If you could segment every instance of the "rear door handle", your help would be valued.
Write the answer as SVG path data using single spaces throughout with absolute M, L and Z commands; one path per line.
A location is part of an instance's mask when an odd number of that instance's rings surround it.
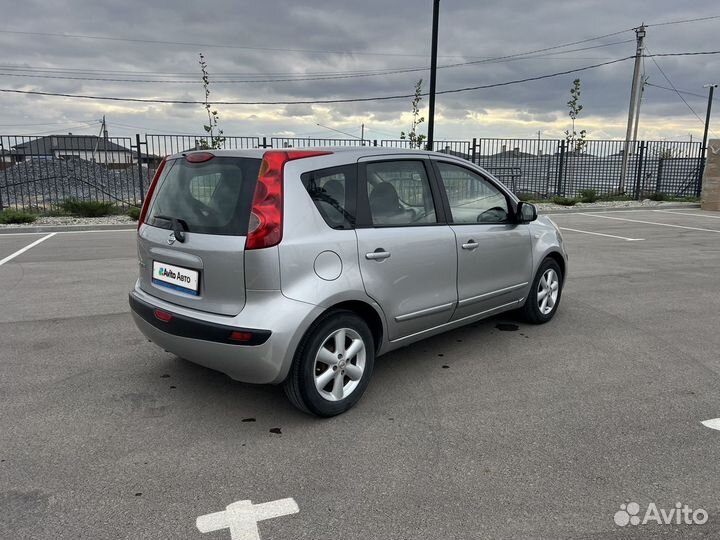
M 374 252 L 366 253 L 365 257 L 369 260 L 383 260 L 388 258 L 392 255 L 390 253 L 385 251 L 381 248 L 377 248 Z
M 472 239 L 471 239 L 466 243 L 462 244 L 462 248 L 466 250 L 471 250 L 476 249 L 480 245 Z

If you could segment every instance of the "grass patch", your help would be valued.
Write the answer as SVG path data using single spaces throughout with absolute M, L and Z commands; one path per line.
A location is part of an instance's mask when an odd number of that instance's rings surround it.
M 635 199 L 629 195 L 610 194 L 599 197 L 599 201 L 613 202 L 634 201 Z
M 101 217 L 111 215 L 116 213 L 116 209 L 113 203 L 97 201 L 83 201 L 73 198 L 69 198 L 58 204 L 60 210 L 72 215 L 80 217 Z
M 577 198 L 558 196 L 552 197 L 552 202 L 555 204 L 565 206 L 573 206 L 579 202 Z
M 581 202 L 586 203 L 593 203 L 599 200 L 599 195 L 596 190 L 592 189 L 585 189 L 580 191 L 580 198 Z
M 0 212 L 0 224 L 15 224 L 32 223 L 37 219 L 37 215 L 32 213 L 12 209 L 8 209 Z
M 660 192 L 655 193 L 651 194 L 646 197 L 653 201 L 662 202 L 698 202 L 700 198 L 692 196 L 674 196 L 666 193 Z
M 527 192 L 517 192 L 516 195 L 520 201 L 528 202 L 533 200 L 535 199 L 535 195 L 533 193 Z
M 140 217 L 141 209 L 137 207 L 132 207 L 128 210 L 127 215 L 134 221 L 138 221 L 139 217 Z

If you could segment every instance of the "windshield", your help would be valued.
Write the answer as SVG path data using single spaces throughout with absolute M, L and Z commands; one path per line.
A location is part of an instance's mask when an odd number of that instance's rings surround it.
M 152 226 L 169 229 L 174 229 L 173 220 L 177 220 L 189 232 L 208 234 L 242 236 L 247 235 L 248 219 L 261 160 L 252 158 L 238 158 L 216 157 L 206 162 L 200 163 L 191 163 L 181 158 L 168 162 L 167 171 L 161 179 L 148 218 L 148 223 Z

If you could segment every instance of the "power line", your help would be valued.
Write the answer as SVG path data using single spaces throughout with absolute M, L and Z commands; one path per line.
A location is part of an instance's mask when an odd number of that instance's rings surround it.
M 89 120 L 70 120 L 57 122 L 39 123 L 32 123 L 10 124 L 0 124 L 0 127 L 26 127 L 58 125 L 66 125 L 78 123 L 87 123 L 98 122 L 94 118 Z
M 718 19 L 720 19 L 720 15 L 710 16 L 690 19 L 678 20 L 645 25 L 651 27 L 664 26 L 671 25 L 688 23 L 704 21 Z
M 345 54 L 352 55 L 402 57 L 426 57 L 426 54 L 397 53 L 383 52 L 349 51 L 339 51 L 304 49 L 272 47 L 264 47 L 210 43 L 171 41 L 131 38 L 125 38 L 106 36 L 44 32 L 35 32 L 0 29 L 0 33 L 16 35 L 22 35 L 78 39 L 85 39 L 160 45 L 190 46 L 200 48 L 216 48 L 279 52 L 292 52 L 316 54 Z M 456 58 L 464 56 L 451 55 L 444 58 Z
M 677 89 L 665 72 L 656 60 L 654 55 L 650 54 L 649 56 L 652 60 L 655 65 L 661 73 L 670 86 L 677 95 L 700 122 L 704 125 L 704 121 L 697 113 L 682 95 Z M 650 53 L 649 47 L 645 49 Z
M 414 93 L 397 95 L 381 96 L 362 98 L 347 98 L 312 100 L 256 101 L 252 102 L 240 101 L 212 101 L 211 105 L 283 105 L 306 104 L 329 104 L 394 100 L 414 97 Z M 166 99 L 137 98 L 123 97 L 100 96 L 8 89 L 0 89 L 0 92 L 7 93 L 60 97 L 94 100 L 151 103 L 203 105 L 204 101 Z M 588 70 L 625 61 L 635 56 L 629 56 L 623 58 L 550 74 L 497 83 L 448 90 L 438 91 L 437 94 L 447 94 L 500 87 L 535 81 Z
M 0 89 L 0 92 L 33 95 L 60 97 L 95 100 L 174 104 L 204 104 L 204 102 L 189 100 L 138 98 L 59 93 L 10 89 Z M 412 94 L 395 95 L 364 98 L 347 98 L 311 100 L 256 101 L 252 102 L 238 101 L 212 101 L 213 105 L 282 105 L 305 104 L 324 104 L 362 102 L 404 99 L 415 96 Z M 583 71 L 617 63 L 622 62 L 635 57 L 631 56 L 573 69 L 540 76 L 521 79 L 498 83 L 440 91 L 436 94 L 447 94 L 505 86 L 544 79 Z M 688 56 L 720 54 L 720 51 L 703 51 L 697 52 L 651 54 L 646 56 L 653 59 L 660 69 L 653 57 L 670 56 Z
M 651 83 L 646 83 L 647 86 L 674 92 L 679 92 L 679 93 L 696 97 L 706 100 L 707 96 L 697 93 L 685 90 L 667 87 Z M 718 97 L 714 97 L 714 99 L 718 99 Z
M 53 134 L 57 133 L 58 127 L 50 130 L 45 130 L 37 132 L 25 133 L 17 134 L 17 136 L 29 136 L 44 135 Z M 62 126 L 64 130 L 72 130 L 84 128 L 88 128 L 92 127 L 95 121 L 91 122 L 87 122 L 80 125 L 75 125 L 67 126 L 69 125 Z
M 429 71 L 428 67 L 419 67 L 415 68 L 391 69 L 372 72 L 363 72 L 313 77 L 307 77 L 302 74 L 292 78 L 247 79 L 241 80 L 211 80 L 216 84 L 265 83 L 328 80 L 371 77 L 425 71 Z M 131 79 L 96 77 L 56 75 L 38 75 L 45 70 L 33 70 L 25 68 L 17 68 L 16 71 L 25 71 L 33 73 L 0 73 L 0 76 L 28 78 L 36 78 L 112 82 L 145 83 L 180 84 L 201 84 L 201 80 L 169 80 L 147 79 Z M 505 62 L 532 59 L 553 57 L 552 54 L 533 54 L 538 51 L 526 53 L 519 53 L 502 57 L 489 58 L 484 60 L 467 62 L 438 66 L 438 69 L 454 68 L 481 64 Z M 569 50 L 556 52 L 555 54 L 561 55 L 573 52 L 602 48 L 631 42 L 634 40 L 625 40 Z M 546 49 L 556 49 L 565 45 Z M 12 68 L 5 67 L 4 72 Z M 562 59 L 578 59 L 564 57 Z
M 363 78 L 423 71 L 428 71 L 429 68 L 406 68 L 408 69 L 388 70 L 383 72 L 350 74 L 346 75 L 313 77 L 305 77 L 262 79 L 238 80 L 222 80 L 210 79 L 213 84 L 267 83 L 312 81 L 335 80 L 354 78 Z M 0 76 L 29 78 L 113 82 L 138 83 L 187 84 L 202 84 L 202 80 L 169 80 L 147 79 L 133 79 L 55 75 L 45 75 L 22 73 L 8 73 L 0 72 Z M 481 64 L 507 62 L 551 57 L 553 55 L 538 54 L 530 56 L 516 56 L 493 60 L 468 62 L 442 66 L 437 69 L 442 69 Z M 561 51 L 555 54 L 561 54 L 599 48 L 631 42 L 634 40 L 621 41 L 565 51 Z M 578 59 L 563 57 L 563 59 Z

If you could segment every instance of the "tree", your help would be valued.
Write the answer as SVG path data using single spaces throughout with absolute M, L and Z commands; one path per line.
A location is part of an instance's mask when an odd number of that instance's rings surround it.
M 581 89 L 581 80 L 576 78 L 570 91 L 570 99 L 567 103 L 569 110 L 569 116 L 572 121 L 571 130 L 566 130 L 565 133 L 568 146 L 568 152 L 575 154 L 579 154 L 583 152 L 587 142 L 585 139 L 587 134 L 585 129 L 577 133 L 575 124 L 576 120 L 583 108 L 580 103 Z
M 218 128 L 219 118 L 218 110 L 213 109 L 209 101 L 210 95 L 210 83 L 208 69 L 208 65 L 203 54 L 199 53 L 199 64 L 201 68 L 203 86 L 205 98 L 203 107 L 206 111 L 208 118 L 208 125 L 202 125 L 210 140 L 204 139 L 197 142 L 198 149 L 220 149 L 225 140 L 223 134 L 223 130 Z
M 420 116 L 420 103 L 422 99 L 422 86 L 423 80 L 419 79 L 416 84 L 415 87 L 414 97 L 412 101 L 412 119 L 411 130 L 406 134 L 403 130 L 400 135 L 400 140 L 408 140 L 410 144 L 410 148 L 414 148 L 421 149 L 426 139 L 426 135 L 417 133 L 418 126 L 425 121 L 424 117 Z

